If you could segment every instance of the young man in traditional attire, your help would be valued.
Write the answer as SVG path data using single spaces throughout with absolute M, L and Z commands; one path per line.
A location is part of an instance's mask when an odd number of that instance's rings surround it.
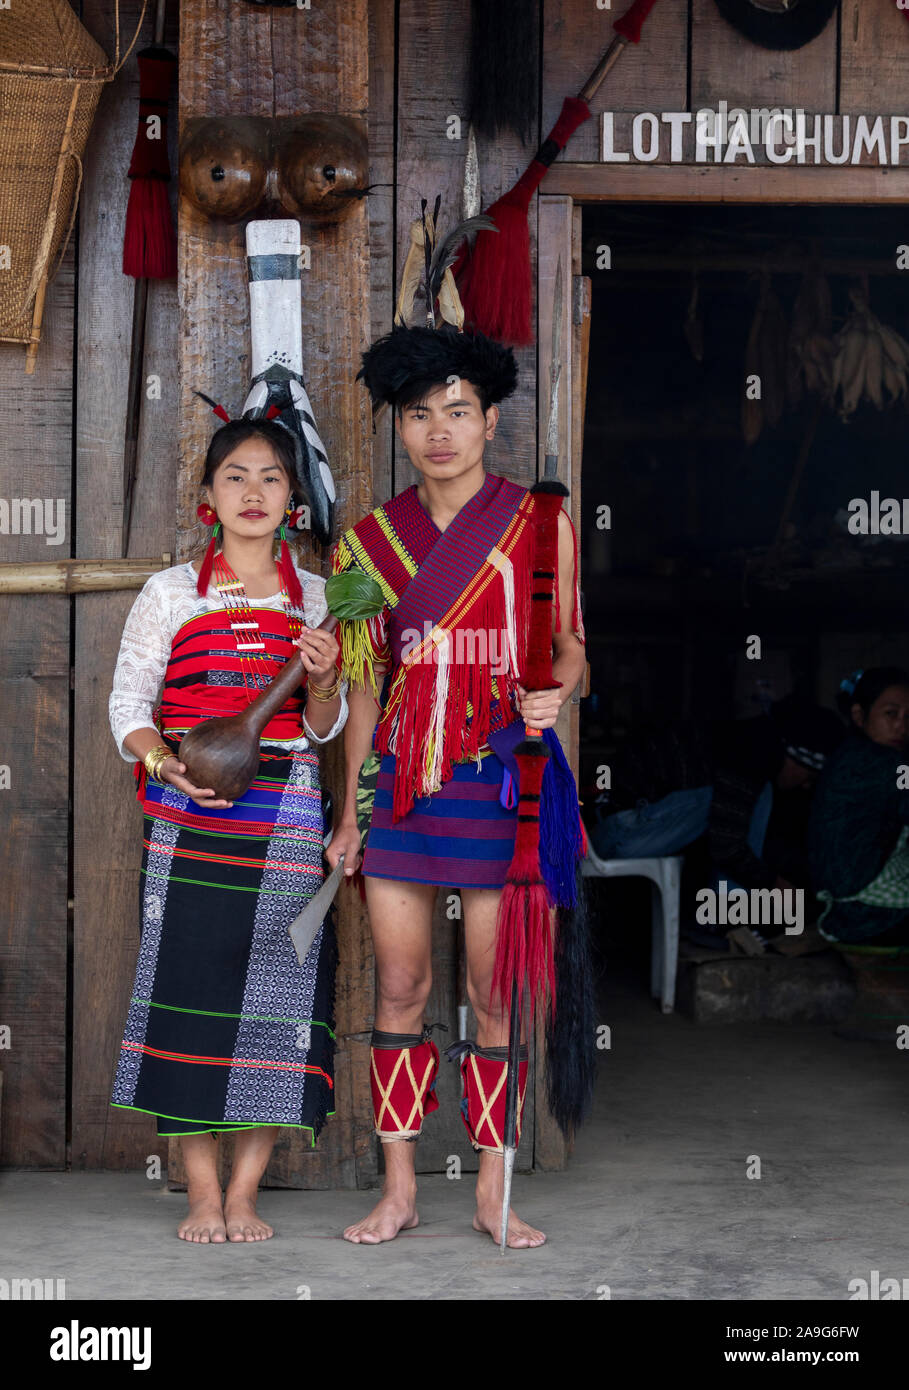
M 480 1160 L 474 1227 L 499 1239 L 503 1193 L 503 1149 L 508 1013 L 491 995 L 499 902 L 515 849 L 516 804 L 514 747 L 526 726 L 544 731 L 551 765 L 540 796 L 541 866 L 551 888 L 572 881 L 585 846 L 574 781 L 553 730 L 561 706 L 575 690 L 586 665 L 578 583 L 576 538 L 567 514 L 559 510 L 551 689 L 528 692 L 522 685 L 533 589 L 533 494 L 484 468 L 484 445 L 495 436 L 499 403 L 516 388 L 513 352 L 480 334 L 399 326 L 365 352 L 362 376 L 375 404 L 389 402 L 396 415 L 396 428 L 420 479 L 344 533 L 332 555 L 333 573 L 357 567 L 381 584 L 387 604 L 377 619 L 341 623 L 342 674 L 350 682 L 345 809 L 326 856 L 334 866 L 343 851 L 348 876 L 359 866 L 358 789 L 378 761 L 375 800 L 362 866 L 376 959 L 377 1001 L 370 1064 L 376 1131 L 385 1146 L 385 1192 L 372 1213 L 343 1232 L 352 1243 L 379 1243 L 417 1225 L 414 1144 L 426 1115 L 439 1106 L 433 1092 L 440 1056 L 422 1017 L 431 986 L 431 919 L 437 888 L 459 888 L 464 908 L 468 991 L 478 1021 L 477 1042 L 459 1042 L 464 1093 L 462 1116 Z M 508 1245 L 539 1246 L 546 1236 L 509 1212 Z M 527 1045 L 521 1047 L 519 1096 L 524 1101 Z

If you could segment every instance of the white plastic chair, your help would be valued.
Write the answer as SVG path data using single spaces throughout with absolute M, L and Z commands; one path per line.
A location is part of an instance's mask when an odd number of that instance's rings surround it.
M 588 843 L 588 853 L 582 864 L 582 875 L 590 877 L 605 877 L 636 876 L 650 878 L 652 885 L 652 916 L 651 993 L 654 998 L 660 998 L 662 1013 L 671 1013 L 674 1008 L 679 936 L 681 856 L 601 860 Z

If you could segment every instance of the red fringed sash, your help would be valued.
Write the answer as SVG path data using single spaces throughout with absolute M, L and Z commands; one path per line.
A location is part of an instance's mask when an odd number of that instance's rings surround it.
M 525 658 L 532 592 L 533 498 L 526 490 L 497 475 L 487 474 L 484 485 L 425 550 L 425 526 L 434 528 L 411 487 L 343 535 L 331 559 L 334 574 L 355 566 L 376 578 L 386 594 L 387 610 L 382 623 L 353 622 L 340 624 L 344 675 L 358 685 L 372 679 L 372 665 L 392 661 L 393 677 L 375 739 L 376 750 L 396 754 L 393 820 L 399 820 L 412 808 L 415 798 L 438 789 L 451 777 L 454 763 L 476 755 L 491 733 L 516 719 L 516 688 Z M 573 628 L 583 635 L 576 583 Z

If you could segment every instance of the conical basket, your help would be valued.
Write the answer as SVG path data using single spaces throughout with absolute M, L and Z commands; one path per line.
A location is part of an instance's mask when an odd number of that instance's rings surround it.
M 47 282 L 59 263 L 73 225 L 82 175 L 82 158 L 103 86 L 118 70 L 80 22 L 66 0 L 14 0 L 8 9 L 0 10 L 0 340 L 27 345 L 25 371 L 33 373 L 40 339 Z

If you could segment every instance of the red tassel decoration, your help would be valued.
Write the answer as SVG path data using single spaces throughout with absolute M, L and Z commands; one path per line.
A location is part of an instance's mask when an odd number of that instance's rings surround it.
M 170 178 L 166 120 L 170 88 L 176 63 L 174 55 L 165 48 L 153 45 L 138 54 L 140 82 L 139 109 L 139 125 L 128 174 L 132 182 L 127 210 L 123 257 L 123 272 L 136 278 L 173 279 L 177 274 L 176 238 L 166 184 Z
M 532 603 L 526 663 L 522 683 L 527 690 L 559 689 L 562 683 L 554 679 L 552 673 L 552 594 L 558 590 L 558 515 L 567 492 L 563 485 L 555 481 L 543 480 L 531 489 L 534 500 L 534 524 L 536 541 L 534 550 Z
M 644 23 L 658 0 L 635 0 L 629 10 L 618 20 L 614 23 L 613 28 L 623 37 L 630 42 L 639 43 Z
M 488 736 L 491 713 L 491 663 L 480 659 L 455 661 L 459 643 L 467 631 L 491 633 L 500 627 L 505 600 L 502 575 L 497 573 L 481 598 L 477 599 L 449 635 L 452 655 L 449 674 L 439 775 L 443 783 L 450 779 L 455 761 L 474 757 Z M 420 778 L 429 733 L 438 672 L 436 660 L 416 660 L 408 673 L 405 683 L 392 690 L 376 732 L 375 751 L 395 752 L 396 760 L 392 815 L 393 824 L 407 814 L 414 804 L 414 789 Z M 524 669 L 523 635 L 526 631 L 531 563 L 530 546 L 513 555 L 514 568 L 518 669 Z M 517 684 L 513 675 L 498 671 L 495 677 L 501 699 L 507 699 Z M 394 750 L 390 747 L 395 721 L 397 728 Z M 468 703 L 472 706 L 473 716 L 468 727 Z
M 478 231 L 472 253 L 462 250 L 452 267 L 468 325 L 493 338 L 518 345 L 530 345 L 534 340 L 531 315 L 531 277 L 528 214 L 530 202 L 552 162 L 576 130 L 591 114 L 587 102 L 577 97 L 567 97 L 555 126 L 516 184 L 486 211 L 499 229 Z
M 207 594 L 216 551 L 216 538 L 220 529 L 220 523 L 216 523 L 213 529 L 210 541 L 198 575 L 197 584 L 197 591 L 203 599 Z
M 486 212 L 499 229 L 478 231 L 472 254 L 456 266 L 458 288 L 468 325 L 499 341 L 523 346 L 533 343 L 531 306 L 532 298 L 528 212 L 531 195 L 546 169 L 537 174 L 535 162 L 516 186 L 493 204 Z
M 541 788 L 549 751 L 543 742 L 524 740 L 515 747 L 515 758 L 519 771 L 519 800 L 514 854 L 499 902 L 496 931 L 496 951 L 491 995 L 500 999 L 505 1010 L 509 1008 L 513 980 L 528 987 L 531 1012 L 548 1004 L 550 1013 L 554 1010 L 555 993 L 554 944 L 550 896 L 540 870 L 539 855 L 539 812 Z
M 519 797 L 514 854 L 500 899 L 496 927 L 496 948 L 492 992 L 509 1009 L 513 983 L 529 991 L 531 1012 L 547 1003 L 551 1018 L 555 1010 L 555 984 L 553 906 L 540 866 L 540 795 L 549 751 L 538 731 L 527 728 L 528 737 L 513 750 L 518 767 Z M 567 490 L 555 479 L 543 479 L 532 487 L 533 509 L 532 593 L 526 653 L 521 684 L 530 691 L 560 688 L 552 673 L 552 605 L 558 570 L 558 516 Z
M 162 279 L 174 278 L 177 272 L 176 247 L 171 209 L 166 185 L 157 178 L 137 178 L 132 181 L 127 207 L 123 255 L 123 272 L 136 278 Z

